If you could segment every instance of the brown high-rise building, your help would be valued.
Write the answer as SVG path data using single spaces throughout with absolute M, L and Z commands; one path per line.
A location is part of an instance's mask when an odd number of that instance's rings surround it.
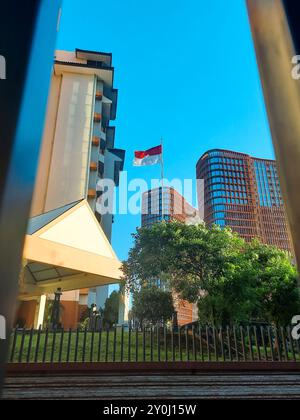
M 184 223 L 193 223 L 199 219 L 198 210 L 193 207 L 186 201 L 184 197 L 177 192 L 174 188 L 168 187 L 151 189 L 144 193 L 142 199 L 142 227 L 149 227 L 155 223 L 159 223 L 163 220 L 167 222 L 178 221 Z M 197 306 L 181 299 L 174 293 L 173 294 L 174 304 L 177 314 L 178 325 L 182 325 L 190 323 L 198 319 Z
M 228 226 L 247 241 L 257 237 L 264 243 L 276 246 L 282 249 L 294 252 L 291 240 L 280 187 L 276 164 L 274 160 L 254 158 L 248 155 L 232 151 L 216 149 L 206 152 L 199 160 L 197 164 L 197 179 L 204 179 L 204 203 L 203 198 L 199 197 L 199 208 L 204 206 L 204 220 L 208 225 L 217 224 L 221 226 Z
M 162 188 L 160 187 L 148 191 L 143 194 L 142 201 L 142 227 L 149 226 L 157 222 L 166 221 L 179 221 L 185 223 L 193 219 L 198 217 L 198 210 L 189 204 L 182 195 L 177 192 L 173 187 L 164 187 L 162 192 Z

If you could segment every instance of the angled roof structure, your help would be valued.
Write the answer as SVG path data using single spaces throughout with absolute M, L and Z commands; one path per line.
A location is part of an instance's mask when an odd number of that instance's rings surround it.
M 86 200 L 82 200 L 32 218 L 29 220 L 28 230 L 25 240 L 23 257 L 26 263 L 20 294 L 20 299 L 27 299 L 47 293 L 53 293 L 59 286 L 64 291 L 98 286 L 120 282 L 122 273 L 120 269 L 121 265 L 103 231 Z

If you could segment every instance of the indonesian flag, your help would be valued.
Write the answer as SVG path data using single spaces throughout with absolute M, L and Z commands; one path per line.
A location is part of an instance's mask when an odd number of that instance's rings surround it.
M 147 166 L 154 165 L 162 162 L 162 146 L 160 145 L 155 147 L 154 147 L 145 151 L 136 151 L 135 154 L 135 158 L 133 164 L 135 166 Z

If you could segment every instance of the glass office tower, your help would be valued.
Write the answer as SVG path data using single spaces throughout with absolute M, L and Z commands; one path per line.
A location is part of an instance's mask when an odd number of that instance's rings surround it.
M 279 181 L 275 160 L 259 159 L 241 153 L 225 150 L 212 150 L 205 153 L 199 160 L 197 164 L 197 179 L 204 179 L 205 189 L 204 198 L 204 220 L 208 225 L 217 224 L 221 226 L 228 226 L 248 241 L 256 237 L 264 243 L 277 246 L 282 249 L 293 252 Z M 199 207 L 203 205 L 203 203 L 199 203 Z

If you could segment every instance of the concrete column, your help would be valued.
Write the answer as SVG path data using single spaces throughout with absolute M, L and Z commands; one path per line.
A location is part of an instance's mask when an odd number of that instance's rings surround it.
M 120 294 L 119 308 L 119 312 L 118 323 L 120 325 L 127 324 L 128 322 L 128 316 L 130 304 L 130 297 L 129 293 L 125 292 Z
M 279 171 L 280 182 L 294 244 L 298 265 L 300 265 L 300 197 L 299 193 L 300 177 L 299 165 L 300 161 L 300 86 L 298 78 L 293 78 L 293 70 L 298 62 L 293 60 L 296 52 L 282 0 L 247 0 L 250 21 L 265 100 Z
M 37 302 L 36 315 L 35 317 L 34 328 L 38 329 L 41 326 L 43 326 L 44 320 L 45 310 L 47 297 L 46 295 L 42 295 Z

